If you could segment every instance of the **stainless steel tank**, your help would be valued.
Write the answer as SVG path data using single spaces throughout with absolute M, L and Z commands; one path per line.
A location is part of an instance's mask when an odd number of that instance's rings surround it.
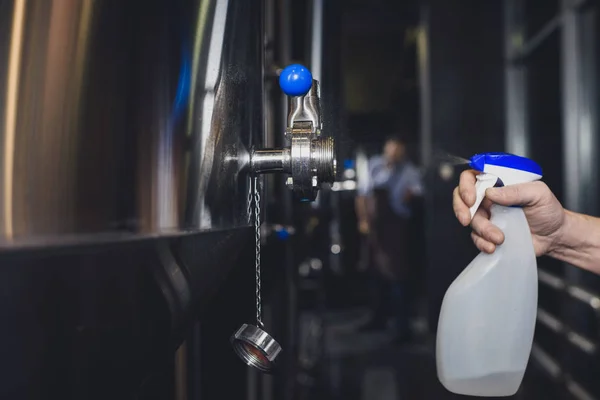
M 232 291 L 248 300 L 217 316 L 225 323 L 239 324 L 245 316 L 236 314 L 253 306 L 253 252 L 245 259 L 237 256 L 246 243 L 252 243 L 253 233 L 248 220 L 249 179 L 242 171 L 248 162 L 250 146 L 261 144 L 263 129 L 263 69 L 262 0 L 6 0 L 0 2 L 0 294 L 0 354 L 0 398 L 75 398 L 79 399 L 160 398 L 160 386 L 169 392 L 169 360 L 201 305 L 205 305 L 234 266 L 241 288 Z
M 261 1 L 207 0 L 148 0 L 143 2 L 116 0 L 13 0 L 0 2 L 0 248 L 6 248 L 160 236 L 239 227 L 247 224 L 247 180 L 238 174 L 247 160 L 249 146 L 263 135 Z

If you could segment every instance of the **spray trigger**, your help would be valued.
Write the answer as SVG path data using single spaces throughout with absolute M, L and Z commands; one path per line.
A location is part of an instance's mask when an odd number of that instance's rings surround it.
M 472 218 L 481 204 L 485 196 L 486 190 L 493 187 L 498 183 L 501 183 L 500 179 L 496 176 L 488 173 L 483 173 L 476 176 L 476 200 L 474 204 L 470 209 L 471 218 Z

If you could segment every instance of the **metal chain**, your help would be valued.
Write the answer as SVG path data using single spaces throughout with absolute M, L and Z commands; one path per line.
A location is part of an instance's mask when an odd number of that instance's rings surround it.
M 250 177 L 250 181 L 248 187 L 248 199 L 247 212 L 247 216 L 248 224 L 252 223 L 253 217 L 253 210 L 252 205 L 253 207 L 254 189 L 253 179 L 254 178 Z
M 255 238 L 256 242 L 255 255 L 256 281 L 256 317 L 258 326 L 262 328 L 263 326 L 262 320 L 261 297 L 261 243 L 260 220 L 261 211 L 260 206 L 260 193 L 258 177 L 256 175 L 253 180 L 254 194 L 254 204 Z

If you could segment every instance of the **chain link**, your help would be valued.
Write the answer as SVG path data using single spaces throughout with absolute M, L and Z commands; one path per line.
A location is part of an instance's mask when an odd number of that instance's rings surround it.
M 255 252 L 256 285 L 256 318 L 258 326 L 262 328 L 263 326 L 262 320 L 261 297 L 261 244 L 260 217 L 261 213 L 260 204 L 260 194 L 259 181 L 257 176 L 254 176 L 253 180 L 254 198 L 254 211 L 255 233 L 255 239 L 256 243 Z
M 253 210 L 252 205 L 253 207 L 254 191 L 254 186 L 253 179 L 254 178 L 250 177 L 250 181 L 248 187 L 248 197 L 247 214 L 247 218 L 248 224 L 252 223 L 253 219 Z

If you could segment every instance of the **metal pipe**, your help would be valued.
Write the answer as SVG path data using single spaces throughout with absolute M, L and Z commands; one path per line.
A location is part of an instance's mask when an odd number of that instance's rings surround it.
M 543 368 L 546 373 L 554 380 L 558 382 L 564 383 L 566 389 L 576 400 L 595 400 L 578 382 L 574 381 L 570 375 L 565 373 L 565 372 L 558 362 L 538 345 L 534 343 L 531 353 L 532 358 L 536 361 L 539 366 Z
M 509 60 L 512 62 L 518 62 L 531 54 L 551 35 L 556 31 L 562 27 L 563 23 L 563 15 L 557 15 L 549 21 L 534 35 L 530 38 L 524 42 L 519 51 L 516 52 L 512 59 Z
M 521 48 L 515 38 L 523 36 L 523 5 L 517 0 L 506 0 L 505 5 L 505 60 L 505 101 L 506 123 L 505 151 L 516 154 L 529 155 L 530 140 L 527 128 L 528 113 L 527 102 L 527 66 L 513 61 L 520 52 Z
M 281 379 L 282 387 L 275 391 L 272 396 L 281 399 L 293 399 L 295 392 L 295 371 L 296 353 L 295 349 L 296 315 L 296 300 L 294 250 L 290 241 L 286 241 L 283 257 L 284 279 L 285 288 L 280 298 L 281 304 L 281 314 L 285 319 L 285 324 L 281 327 L 285 330 L 282 339 L 282 346 L 287 349 L 283 360 L 282 371 L 285 378 Z M 279 28 L 279 64 L 286 66 L 291 62 L 292 44 L 291 18 L 292 14 L 291 0 L 279 0 L 280 9 Z M 292 225 L 293 221 L 293 206 L 291 193 L 285 192 L 282 197 L 283 213 L 283 223 Z M 281 108 L 280 131 L 284 133 L 287 126 L 288 106 L 287 97 L 282 91 Z M 284 141 L 283 134 L 280 139 Z
M 429 166 L 432 158 L 432 126 L 431 122 L 432 118 L 431 97 L 432 97 L 429 41 L 430 37 L 429 30 L 429 6 L 423 5 L 420 12 L 420 25 L 417 42 L 418 68 L 418 76 L 421 89 L 420 92 L 420 106 L 421 110 L 420 114 L 421 130 L 420 134 L 421 156 L 421 162 L 424 167 Z
M 312 5 L 312 29 L 311 52 L 311 69 L 314 79 L 320 81 L 322 78 L 321 73 L 322 75 L 323 33 L 323 0 L 313 0 Z
M 565 12 L 571 12 L 576 13 L 587 4 L 590 0 L 567 0 L 563 6 L 564 8 L 562 12 L 555 16 L 547 22 L 533 35 L 528 39 L 524 40 L 519 50 L 507 58 L 511 62 L 518 62 L 532 53 L 551 35 L 556 31 L 563 27 L 565 23 Z M 511 1 L 510 4 L 514 6 Z
M 574 299 L 582 302 L 591 307 L 596 314 L 600 316 L 600 295 L 591 292 L 580 286 L 571 284 L 567 281 L 547 271 L 539 270 L 538 273 L 538 279 L 540 283 L 559 291 L 564 291 Z
M 291 173 L 291 156 L 289 147 L 282 149 L 264 149 L 254 150 L 251 157 L 251 169 L 253 173 L 267 173 L 282 172 Z
M 571 344 L 576 347 L 581 351 L 589 355 L 593 355 L 597 353 L 597 344 L 581 334 L 576 332 L 563 322 L 549 312 L 541 308 L 538 308 L 537 317 L 537 321 L 556 334 L 561 336 Z

